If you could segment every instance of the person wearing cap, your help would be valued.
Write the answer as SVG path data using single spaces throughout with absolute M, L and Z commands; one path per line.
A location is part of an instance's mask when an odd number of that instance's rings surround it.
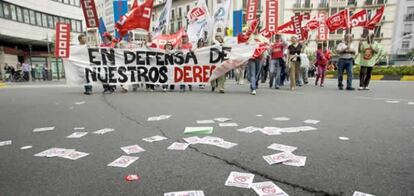
M 111 34 L 107 32 L 105 32 L 103 36 L 103 43 L 101 43 L 100 47 L 109 48 L 115 48 L 116 44 L 113 40 L 113 38 Z M 115 91 L 116 87 L 115 85 L 110 85 L 106 83 L 103 83 L 104 92 L 102 93 L 113 93 Z
M 179 47 L 180 51 L 181 50 L 191 51 L 193 46 L 192 47 L 192 43 L 189 42 L 189 39 L 187 33 L 184 32 L 182 35 L 182 41 L 180 46 Z M 181 92 L 185 92 L 185 87 L 186 89 L 185 85 L 180 85 L 180 88 Z M 192 91 L 192 85 L 188 85 L 190 91 Z
M 284 63 L 284 52 L 286 49 L 288 45 L 288 43 L 282 39 L 280 34 L 275 35 L 275 42 L 272 44 L 271 49 L 271 61 L 269 69 L 270 75 L 269 88 L 272 88 L 274 83 L 274 85 L 275 89 L 279 89 L 279 86 L 281 86 L 281 75 L 282 67 Z
M 213 93 L 217 87 L 219 89 L 219 93 L 224 93 L 224 86 L 226 79 L 226 75 L 223 75 L 215 80 L 211 81 L 212 91 Z M 223 46 L 224 44 L 224 42 L 223 33 L 222 33 L 220 28 L 218 28 L 216 33 L 215 34 L 214 38 L 215 38 L 213 43 L 215 44 L 213 45 Z

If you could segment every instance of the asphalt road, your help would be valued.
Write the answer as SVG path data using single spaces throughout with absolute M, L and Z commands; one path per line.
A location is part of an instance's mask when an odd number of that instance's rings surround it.
M 355 190 L 380 196 L 414 196 L 414 105 L 407 104 L 414 101 L 414 82 L 372 82 L 371 91 L 338 91 L 334 81 L 330 79 L 324 89 L 310 85 L 294 91 L 269 89 L 262 84 L 256 96 L 248 94 L 248 85 L 238 86 L 229 80 L 225 94 L 214 93 L 196 88 L 193 92 L 139 92 L 123 94 L 101 95 L 101 89 L 96 88 L 92 96 L 83 96 L 81 88 L 71 88 L 58 85 L 13 86 L 0 89 L 0 141 L 13 140 L 12 145 L 0 146 L 0 195 L 162 195 L 167 192 L 189 190 L 203 190 L 205 194 L 211 196 L 256 195 L 253 190 L 226 186 L 224 184 L 231 171 L 254 173 L 254 182 L 272 181 L 290 195 L 351 195 Z M 283 127 L 306 126 L 303 121 L 309 119 L 321 120 L 319 124 L 312 125 L 319 130 L 296 133 L 285 133 L 275 136 L 268 136 L 258 132 L 250 134 L 236 131 L 235 127 L 219 127 L 216 122 L 212 135 L 239 144 L 231 149 L 224 149 L 209 145 L 195 144 L 183 151 L 171 151 L 166 148 L 175 141 L 182 141 L 184 128 L 188 126 L 197 126 L 196 121 L 217 118 L 226 117 L 239 124 L 239 128 L 250 126 L 264 127 L 269 126 Z M 299 147 L 294 154 L 308 157 L 305 167 L 296 167 L 279 164 L 269 166 L 261 156 L 277 153 L 267 148 L 272 142 Z M 41 158 L 32 155 L 52 147 L 68 148 L 91 154 L 76 161 L 59 158 Z M 126 168 L 107 167 L 108 163 L 125 154 L 119 147 L 136 144 L 147 150 L 132 156 L 140 156 L 138 160 Z M 113 128 L 117 131 L 102 135 L 89 134 L 79 139 L 67 139 L 75 127 L 86 127 L 86 131 L 92 132 L 102 128 Z M 163 134 L 170 139 L 154 143 L 144 142 L 142 138 Z M 163 114 L 173 115 L 169 120 L 148 122 L 146 118 Z M 127 174 L 138 174 L 142 179 L 138 182 L 128 182 L 123 179 Z M 55 126 L 55 131 L 32 133 L 33 128 Z M 272 117 L 290 117 L 290 121 L 274 121 Z M 20 150 L 25 145 L 33 145 L 32 149 Z M 349 137 L 348 141 L 338 140 L 340 136 Z M 390 99 L 400 103 L 387 103 Z M 84 105 L 75 105 L 81 101 L 85 101 Z

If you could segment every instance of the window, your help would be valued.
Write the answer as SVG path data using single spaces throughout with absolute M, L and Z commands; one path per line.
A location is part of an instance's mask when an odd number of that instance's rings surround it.
M 23 9 L 23 14 L 24 22 L 28 24 L 30 23 L 29 12 L 27 9 Z
M 42 14 L 42 26 L 44 27 L 48 27 L 47 20 L 47 16 L 44 14 Z
M 81 21 L 76 21 L 76 32 L 82 32 L 82 25 Z
M 38 26 L 42 26 L 42 20 L 41 13 L 37 12 L 36 13 L 36 25 Z
M 414 6 L 410 6 L 412 7 L 408 7 L 407 10 L 407 14 L 414 14 Z
M 402 44 L 401 48 L 402 46 L 402 49 L 409 49 L 410 47 L 410 41 L 403 41 Z
M 176 28 L 181 29 L 182 27 L 182 21 L 178 21 L 178 27 Z
M 75 6 L 80 6 L 80 1 L 79 0 L 75 0 Z
M 404 34 L 407 33 L 408 33 L 408 34 L 412 32 L 412 26 L 414 25 L 410 24 L 405 24 L 404 27 Z
M 186 12 L 187 14 L 190 10 L 190 5 L 187 5 L 186 8 Z
M 76 32 L 76 21 L 75 20 L 71 20 L 71 31 Z
M 174 23 L 171 23 L 170 32 L 171 33 L 175 32 L 174 31 Z
M 61 17 L 60 16 L 59 22 L 64 23 L 65 23 L 65 19 Z
M 47 19 L 48 17 L 48 24 L 49 28 L 55 28 L 55 24 L 53 16 L 48 15 Z
M 75 1 L 77 0 L 70 0 L 70 5 L 75 5 Z
M 10 5 L 10 9 L 11 19 L 13 20 L 17 20 L 16 13 L 16 9 L 14 8 L 17 8 L 13 5 Z
M 32 10 L 29 11 L 30 17 L 30 24 L 35 25 L 36 24 L 36 20 L 34 11 Z
M 16 9 L 17 21 L 22 22 L 23 22 L 22 9 L 20 7 L 16 7 Z
M 6 3 L 3 4 L 4 16 L 5 18 L 10 19 L 10 5 Z
M 174 20 L 175 18 L 175 10 L 173 8 L 171 11 L 171 20 Z
M 55 26 L 58 21 L 59 23 L 59 17 L 55 16 L 54 15 L 54 20 L 55 24 Z
M 182 16 L 182 8 L 180 8 L 182 7 L 178 8 L 178 18 L 181 18 Z

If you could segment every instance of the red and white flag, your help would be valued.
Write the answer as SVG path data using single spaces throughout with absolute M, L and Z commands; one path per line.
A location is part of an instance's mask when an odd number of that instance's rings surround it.
M 70 38 L 70 24 L 62 23 L 58 23 L 60 22 L 56 23 L 55 51 L 55 57 L 69 58 Z
M 347 9 L 345 9 L 331 16 L 326 20 L 326 24 L 328 28 L 331 32 L 336 30 L 339 29 L 345 29 L 349 27 L 349 10 Z
M 364 9 L 356 13 L 350 17 L 350 26 L 351 28 L 360 26 L 362 27 L 366 26 L 367 20 L 367 10 Z
M 288 22 L 278 27 L 277 32 L 281 34 L 295 34 L 294 28 L 293 26 L 293 22 L 291 21 Z
M 321 25 L 320 26 L 317 33 L 317 40 L 324 41 L 328 40 L 328 29 L 325 23 L 323 22 L 319 24 Z M 325 21 L 327 16 L 327 13 L 323 11 L 319 11 L 321 12 L 318 12 L 318 17 L 321 21 Z
M 304 40 L 304 38 L 302 32 L 303 28 L 302 27 L 302 21 L 303 17 L 300 15 L 296 15 L 292 17 L 291 16 L 291 20 L 293 23 L 293 28 L 296 35 L 298 36 L 299 40 Z
M 130 12 L 120 18 L 120 19 L 115 25 L 121 38 L 125 36 L 128 32 L 128 31 L 136 29 L 143 29 L 148 31 L 150 27 L 152 10 L 153 10 L 153 1 L 155 0 L 147 0 L 142 4 L 139 7 L 136 1 L 136 0 L 135 0 Z
M 305 29 L 306 29 L 310 31 L 314 30 L 319 28 L 321 23 L 320 22 L 319 20 L 315 18 L 316 19 L 313 19 L 309 21 L 305 24 Z
M 98 13 L 97 15 L 96 6 L 94 0 L 80 0 L 80 2 L 83 12 L 84 15 L 87 28 L 98 28 L 99 26 Z
M 255 19 L 257 16 L 258 0 L 248 0 L 247 4 L 246 15 L 246 21 L 249 21 Z
M 278 23 L 278 16 L 279 0 L 266 0 L 266 23 L 265 30 L 268 32 L 275 32 L 277 31 Z
M 371 19 L 365 26 L 365 28 L 372 30 L 374 30 L 377 24 L 381 22 L 382 21 L 385 8 L 385 6 L 383 6 L 377 10 L 375 16 L 371 18 Z
M 167 42 L 170 42 L 173 46 L 174 47 L 178 46 L 181 42 L 183 34 L 185 34 L 185 32 L 183 28 L 174 34 L 168 35 L 162 35 L 158 36 L 152 40 L 152 43 L 156 44 L 158 47 L 164 49 Z

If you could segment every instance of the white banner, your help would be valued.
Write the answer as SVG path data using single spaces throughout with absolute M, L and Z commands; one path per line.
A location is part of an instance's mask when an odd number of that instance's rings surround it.
M 75 46 L 71 47 L 70 57 L 64 61 L 66 77 L 68 85 L 83 85 L 89 83 L 106 83 L 115 85 L 126 84 L 137 84 L 141 83 L 154 84 L 206 84 L 211 80 L 210 76 L 214 73 L 214 77 L 218 77 L 225 74 L 227 71 L 239 66 L 248 60 L 252 55 L 257 46 L 243 44 L 232 47 L 216 46 L 206 47 L 190 51 L 179 50 L 174 52 L 167 53 L 163 50 L 155 49 L 139 48 L 135 50 L 116 49 L 108 48 L 88 48 L 84 46 Z
M 213 30 L 213 21 L 209 13 L 208 8 L 205 2 L 205 0 L 198 0 L 197 5 L 190 10 L 187 16 L 187 17 L 190 21 L 190 23 L 187 28 L 187 33 L 189 37 L 190 42 L 193 44 L 193 48 L 197 46 L 197 41 L 202 38 L 206 41 L 210 40 L 212 36 Z
M 161 12 L 159 17 L 157 21 L 156 20 L 154 26 L 155 28 L 152 35 L 154 37 L 156 37 L 162 35 L 165 28 L 166 29 L 168 27 L 170 19 L 170 13 L 172 4 L 172 0 L 167 0 L 165 6 Z

